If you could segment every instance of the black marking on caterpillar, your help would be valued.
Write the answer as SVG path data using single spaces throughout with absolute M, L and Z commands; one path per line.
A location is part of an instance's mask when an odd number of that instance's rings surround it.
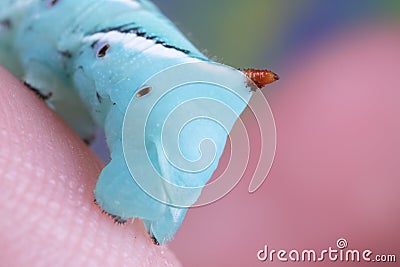
M 89 146 L 89 145 L 93 144 L 92 143 L 95 139 L 95 135 L 92 135 L 87 138 L 82 139 L 82 140 L 85 144 Z M 95 203 L 97 204 L 96 200 Z
M 153 242 L 153 244 L 158 245 L 156 246 L 160 246 L 160 244 L 156 238 L 152 235 L 150 236 Z
M 190 52 L 189 50 L 183 49 L 172 45 L 166 44 L 162 44 L 163 46 L 167 48 L 171 48 L 184 53 L 187 54 L 191 53 Z
M 49 2 L 48 0 L 48 5 L 51 7 L 55 6 L 59 1 L 60 0 L 50 0 Z
M 146 37 L 146 34 L 145 32 L 137 32 L 136 35 L 140 37 Z M 146 38 L 146 39 L 147 39 L 148 38 Z
M 64 57 L 68 58 L 72 58 L 72 53 L 70 51 L 66 50 L 64 51 L 58 51 L 60 54 L 61 55 Z
M 101 29 L 90 34 L 102 33 L 106 33 L 112 31 L 116 31 L 122 33 L 131 34 L 135 34 L 139 37 L 142 37 L 147 39 L 148 40 L 154 40 L 158 38 L 157 36 L 152 35 L 148 35 L 146 31 L 142 28 L 138 26 L 135 23 L 131 22 L 133 23 L 128 23 L 121 25 L 113 27 L 109 27 Z M 160 44 L 167 48 L 174 49 L 178 51 L 182 52 L 186 54 L 190 54 L 190 51 L 185 49 L 180 48 L 176 46 L 168 44 L 168 43 L 162 40 L 156 40 L 155 42 L 156 44 Z M 92 49 L 97 44 L 98 40 L 91 44 Z
M 36 94 L 39 98 L 43 100 L 47 100 L 51 98 L 53 93 L 51 92 L 50 92 L 46 95 L 42 93 L 39 89 L 35 88 L 26 81 L 24 81 L 24 85 L 26 86 Z
M 96 92 L 96 96 L 99 103 L 102 103 L 102 98 L 98 92 Z
M 4 19 L 0 21 L 0 26 L 1 26 L 7 29 L 11 29 L 12 27 L 12 23 L 10 19 Z
M 100 40 L 97 40 L 93 42 L 90 46 L 92 48 L 94 48 L 99 41 Z

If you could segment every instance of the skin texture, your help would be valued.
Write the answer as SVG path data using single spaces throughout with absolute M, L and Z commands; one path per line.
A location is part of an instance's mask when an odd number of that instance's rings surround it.
M 149 238 L 140 219 L 122 226 L 116 224 L 93 203 L 93 191 L 95 183 L 103 165 L 90 149 L 43 101 L 0 66 L 0 192 L 0 252 L 1 264 L 5 266 L 181 266 L 173 254 L 165 247 L 155 246 Z
M 398 266 L 400 259 L 400 208 L 400 174 L 399 170 L 400 126 L 400 81 L 399 77 L 400 61 L 399 45 L 400 39 L 398 24 L 367 24 L 328 37 L 299 52 L 297 58 L 293 57 L 284 65 L 285 69 L 276 69 L 282 79 L 263 90 L 274 113 L 277 130 L 277 147 L 275 160 L 268 178 L 258 191 L 251 195 L 247 191 L 254 165 L 250 165 L 238 186 L 224 198 L 210 205 L 190 210 L 180 230 L 170 245 L 185 266 L 381 266 Z M 329 247 L 336 248 L 336 241 L 340 238 L 347 238 L 349 249 L 370 249 L 376 254 L 397 254 L 397 263 L 353 263 L 333 262 L 311 263 L 305 262 L 283 263 L 276 260 L 263 262 L 257 261 L 257 251 L 268 245 L 271 250 L 314 249 L 320 251 Z M 255 122 L 247 109 L 242 117 L 248 128 L 253 149 L 259 145 Z M 258 153 L 256 148 L 251 155 L 250 162 L 255 162 Z M 222 161 L 226 161 L 228 153 L 224 153 Z

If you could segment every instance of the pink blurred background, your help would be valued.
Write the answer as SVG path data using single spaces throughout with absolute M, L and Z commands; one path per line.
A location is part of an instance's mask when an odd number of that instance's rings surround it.
M 337 250 L 336 241 L 344 237 L 348 243 L 348 249 L 373 250 L 373 257 L 377 254 L 395 254 L 400 261 L 400 197 L 399 190 L 400 182 L 399 159 L 400 137 L 400 81 L 398 74 L 400 67 L 400 27 L 387 22 L 356 27 L 335 34 L 300 52 L 283 72 L 281 81 L 265 89 L 265 94 L 274 113 L 278 135 L 276 157 L 269 176 L 261 188 L 251 195 L 247 190 L 255 165 L 253 159 L 244 177 L 236 188 L 224 198 L 210 205 L 191 209 L 175 239 L 169 245 L 185 266 L 281 266 L 286 264 L 276 260 L 263 262 L 257 261 L 257 251 L 268 245 L 270 249 L 299 250 L 314 248 L 317 252 L 330 247 Z M 242 116 L 251 135 L 257 135 L 256 124 L 248 110 Z M 343 262 L 332 263 L 327 259 L 321 263 L 291 263 L 297 266 L 325 266 L 330 264 L 342 267 Z M 368 266 L 398 266 L 398 263 L 369 263 Z M 258 146 L 256 137 L 250 139 L 254 147 Z M 346 263 L 355 266 L 364 266 L 365 263 Z

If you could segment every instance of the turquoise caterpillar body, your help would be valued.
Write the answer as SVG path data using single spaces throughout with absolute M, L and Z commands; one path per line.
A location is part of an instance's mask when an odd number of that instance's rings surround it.
M 171 199 L 185 199 L 185 203 L 193 204 L 199 196 L 201 189 L 207 182 L 216 168 L 226 142 L 226 138 L 234 122 L 246 106 L 252 94 L 245 80 L 236 83 L 240 98 L 231 97 L 223 90 L 219 91 L 202 84 L 196 85 L 193 94 L 189 87 L 184 90 L 175 90 L 176 96 L 167 98 L 155 109 L 146 125 L 146 148 L 149 159 L 163 178 L 180 186 L 196 187 L 192 194 L 181 196 L 161 185 L 150 174 L 146 179 L 163 195 L 161 200 L 148 195 L 138 184 L 127 165 L 131 164 L 138 169 L 142 168 L 141 158 L 134 159 L 127 164 L 123 146 L 122 129 L 129 104 L 133 101 L 146 101 L 145 96 L 143 89 L 145 82 L 161 71 L 181 64 L 201 62 L 203 67 L 227 73 L 232 71 L 229 67 L 217 66 L 192 45 L 152 3 L 146 0 L 89 0 L 85 1 L 69 0 L 23 0 L 15 1 L 3 0 L 0 4 L 0 63 L 21 79 L 34 90 L 85 140 L 91 140 L 96 123 L 104 129 L 111 154 L 111 160 L 101 173 L 94 192 L 96 201 L 104 211 L 113 216 L 117 221 L 122 222 L 129 218 L 142 218 L 147 231 L 156 243 L 162 244 L 170 240 L 181 225 L 189 205 L 171 205 Z M 172 164 L 163 152 L 161 137 L 166 136 L 165 143 L 173 143 L 159 126 L 165 118 L 165 113 L 193 97 L 198 97 L 202 95 L 230 105 L 235 115 L 221 132 L 221 126 L 211 124 L 199 118 L 186 135 L 184 130 L 179 145 L 186 158 L 196 159 L 200 156 L 198 146 L 207 134 L 213 140 L 214 158 L 207 168 L 194 172 L 187 172 Z M 193 109 L 208 112 L 213 109 L 193 105 Z M 134 120 L 142 115 L 140 111 L 129 116 Z M 190 74 L 197 71 L 192 65 Z M 141 133 L 145 129 L 134 129 Z M 146 177 L 146 169 L 141 172 Z

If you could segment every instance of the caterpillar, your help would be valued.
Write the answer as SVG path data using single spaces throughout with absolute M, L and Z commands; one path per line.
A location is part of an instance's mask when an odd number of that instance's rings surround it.
M 93 139 L 94 127 L 98 125 L 104 129 L 111 154 L 111 160 L 101 172 L 94 191 L 95 202 L 118 223 L 123 223 L 130 218 L 141 218 L 149 235 L 156 244 L 162 244 L 172 239 L 184 219 L 187 209 L 198 199 L 202 189 L 216 169 L 228 135 L 233 125 L 246 106 L 254 90 L 278 79 L 277 75 L 270 71 L 250 69 L 242 72 L 210 60 L 187 40 L 153 3 L 147 0 L 21 0 L 17 1 L 3 0 L 0 4 L 0 63 L 32 89 L 87 142 Z M 217 124 L 212 120 L 213 116 L 221 118 Z M 206 155 L 211 155 L 206 163 L 202 158 Z M 207 143 L 206 139 L 212 139 L 211 146 Z M 257 84 L 250 84 L 248 77 Z

